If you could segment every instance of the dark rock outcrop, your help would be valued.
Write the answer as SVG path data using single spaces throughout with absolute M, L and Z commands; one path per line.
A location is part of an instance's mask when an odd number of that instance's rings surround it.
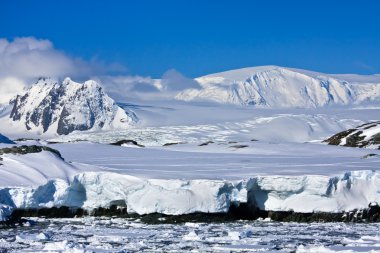
M 64 206 L 48 208 L 14 209 L 10 220 L 5 223 L 10 226 L 13 223 L 19 223 L 23 221 L 23 217 L 69 218 L 80 217 L 91 215 L 96 217 L 100 216 L 117 217 L 141 219 L 142 222 L 150 224 L 197 222 L 230 222 L 238 220 L 247 220 L 268 219 L 275 222 L 380 222 L 380 206 L 376 203 L 370 203 L 368 208 L 353 210 L 349 212 L 331 213 L 323 212 L 303 213 L 299 213 L 291 211 L 266 211 L 253 208 L 248 204 L 232 205 L 227 213 L 195 213 L 179 215 L 168 215 L 157 213 L 143 215 L 139 215 L 134 213 L 128 213 L 126 205 L 112 205 L 109 207 L 99 207 L 91 210 L 87 210 L 80 208 L 73 208 Z
M 145 147 L 145 146 L 140 144 L 137 142 L 133 140 L 121 140 L 113 143 L 109 143 L 112 145 L 119 146 L 121 146 L 125 144 L 129 144 L 134 145 L 140 147 Z
M 31 146 L 23 145 L 21 146 L 17 146 L 2 148 L 0 150 L 0 155 L 7 154 L 20 154 L 22 155 L 32 153 L 38 153 L 43 151 L 47 151 L 52 153 L 54 154 L 63 160 L 63 159 L 59 151 L 55 149 L 45 146 L 29 145 Z
M 331 145 L 340 145 L 348 147 L 354 147 L 365 148 L 370 147 L 380 149 L 380 121 L 375 121 L 377 122 L 372 122 L 361 125 L 355 128 L 346 130 L 336 134 L 323 141 Z

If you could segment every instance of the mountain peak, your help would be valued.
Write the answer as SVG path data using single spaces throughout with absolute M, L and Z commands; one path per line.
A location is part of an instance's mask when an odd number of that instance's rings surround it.
M 36 87 L 49 86 L 54 85 L 58 83 L 58 79 L 51 77 L 39 77 L 37 80 L 32 86 Z
M 226 79 L 234 80 L 239 81 L 243 81 L 249 77 L 258 73 L 278 69 L 284 69 L 283 67 L 272 65 L 263 65 L 265 66 L 248 67 L 237 69 L 220 72 L 211 74 L 197 78 L 198 79 L 210 78 L 217 77 L 222 77 Z
M 71 78 L 70 77 L 66 77 L 63 81 L 62 83 L 65 85 L 67 85 L 73 82 Z
M 126 128 L 134 121 L 134 117 L 123 110 L 104 92 L 100 85 L 94 81 L 88 81 L 84 83 L 77 83 L 66 77 L 63 82 L 60 83 L 53 79 L 47 78 L 39 79 L 37 83 L 29 88 L 23 95 L 19 95 L 12 101 L 13 107 L 10 117 L 12 121 L 21 124 L 28 130 L 36 131 L 40 133 L 50 132 L 60 134 L 68 134 L 77 130 L 99 130 L 105 128 Z

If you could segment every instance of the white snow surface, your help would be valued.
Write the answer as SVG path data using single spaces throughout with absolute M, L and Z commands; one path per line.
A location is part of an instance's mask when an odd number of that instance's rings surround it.
M 50 180 L 59 178 L 67 182 L 71 181 L 75 175 L 86 169 L 86 166 L 80 167 L 72 165 L 64 161 L 51 152 L 43 151 L 41 152 L 22 155 L 14 154 L 5 154 L 1 155 L 2 160 L 0 162 L 3 165 L 0 165 L 0 186 L 4 186 L 11 187 L 16 186 L 35 187 L 46 183 Z M 0 148 L 4 146 L 1 144 Z M 92 168 L 94 171 L 96 168 Z
M 343 105 L 359 103 L 367 101 L 379 101 L 380 97 L 380 81 L 376 78 L 358 77 L 333 75 L 324 74 L 310 71 L 287 68 L 275 66 L 262 66 L 239 69 L 208 75 L 194 79 L 203 87 L 199 89 L 188 89 L 177 94 L 176 99 L 187 101 L 212 101 L 220 103 L 242 105 L 253 105 L 257 107 L 283 108 L 288 107 L 307 108 L 322 107 L 328 105 Z M 352 82 L 344 80 L 345 77 Z M 375 81 L 374 83 L 367 81 Z

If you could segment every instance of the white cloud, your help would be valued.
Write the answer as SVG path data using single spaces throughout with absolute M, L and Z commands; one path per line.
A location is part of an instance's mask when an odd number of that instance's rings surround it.
M 86 61 L 79 58 L 72 57 L 59 50 L 55 49 L 52 43 L 48 40 L 37 39 L 33 37 L 24 37 L 22 38 L 16 38 L 12 41 L 5 39 L 0 39 L 0 103 L 8 102 L 10 98 L 22 91 L 23 87 L 34 82 L 36 78 L 43 76 L 49 76 L 58 78 L 62 78 L 69 76 L 75 79 L 87 79 L 93 75 L 107 74 L 109 72 L 122 71 L 126 68 L 117 64 L 106 64 L 96 60 Z
M 186 77 L 176 70 L 175 69 L 171 69 L 164 73 L 162 77 L 162 85 L 165 90 L 172 91 L 181 91 L 185 89 L 194 88 L 200 88 L 200 84 L 196 81 L 192 79 Z
M 34 78 L 42 76 L 48 76 L 63 77 L 67 75 L 75 76 L 90 75 L 92 70 L 91 64 L 77 58 L 73 58 L 68 56 L 62 52 L 55 49 L 50 41 L 46 40 L 41 40 L 31 37 L 26 37 L 22 38 L 15 38 L 12 42 L 5 39 L 0 39 L 0 77 L 11 76 L 25 79 Z
M 189 88 L 199 88 L 199 84 L 195 80 L 187 78 L 177 71 L 173 69 L 166 72 L 161 79 L 154 79 L 150 77 L 118 75 L 114 73 L 125 73 L 126 69 L 124 66 L 117 64 L 107 64 L 96 59 L 88 61 L 68 55 L 62 51 L 56 49 L 51 41 L 29 37 L 22 38 L 16 38 L 12 41 L 0 38 L 0 104 L 6 103 L 16 95 L 22 92 L 23 88 L 35 82 L 38 77 L 47 76 L 58 78 L 64 78 L 68 76 L 77 81 L 83 81 L 91 78 L 101 82 L 105 87 L 107 91 L 114 99 L 127 101 L 129 99 L 147 100 L 156 99 L 160 100 L 173 99 L 179 91 Z
M 179 72 L 173 69 L 171 69 L 163 74 L 162 79 L 154 79 L 150 77 L 134 76 L 102 76 L 96 79 L 101 82 L 106 89 L 109 95 L 119 101 L 138 100 L 168 100 L 172 99 L 181 91 L 191 88 L 198 88 L 200 87 L 199 83 L 192 79 L 186 77 Z
M 105 88 L 108 94 L 112 97 L 117 100 L 126 100 L 132 98 L 138 98 L 143 99 L 152 95 L 153 96 L 159 94 L 161 89 L 162 89 L 160 79 L 152 79 L 151 77 L 133 76 L 124 76 L 120 75 L 114 76 L 107 75 L 107 76 L 94 77 L 92 78 L 101 83 Z
M 6 77 L 4 78 L 0 78 L 0 104 L 5 104 L 9 102 L 15 95 L 23 89 L 25 85 L 24 81 L 18 78 L 12 77 Z

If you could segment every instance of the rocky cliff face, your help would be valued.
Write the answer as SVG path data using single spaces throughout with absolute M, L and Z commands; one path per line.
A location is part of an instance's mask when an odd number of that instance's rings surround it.
M 380 149 L 380 121 L 372 122 L 364 124 L 355 128 L 344 131 L 336 134 L 324 141 L 331 145 L 339 145 L 351 147 L 369 148 L 376 149 Z
M 13 106 L 10 117 L 13 121 L 21 123 L 28 130 L 32 130 L 44 133 L 47 132 L 55 132 L 60 135 L 64 134 L 68 134 L 74 131 L 93 130 L 97 130 L 111 128 L 125 128 L 136 119 L 135 115 L 131 112 L 126 112 L 122 109 L 106 94 L 101 86 L 94 81 L 87 81 L 82 84 L 75 82 L 68 78 L 62 82 L 49 78 L 41 78 L 23 94 L 16 97 L 11 103 Z

